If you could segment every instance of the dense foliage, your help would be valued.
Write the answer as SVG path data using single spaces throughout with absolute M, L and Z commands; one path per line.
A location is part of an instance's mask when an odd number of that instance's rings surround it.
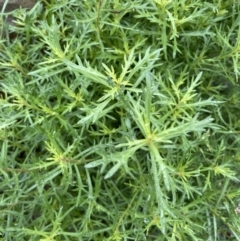
M 240 191 L 239 187 L 240 167 L 240 89 L 238 85 L 240 40 L 240 1 L 142 0 L 123 1 L 115 0 L 73 0 L 57 1 L 40 1 L 32 10 L 20 9 L 14 12 L 15 26 L 8 26 L 2 22 L 2 38 L 0 44 L 0 84 L 1 88 L 0 111 L 0 142 L 1 146 L 0 167 L 0 222 L 1 240 L 66 241 L 128 240 L 191 241 L 240 240 Z

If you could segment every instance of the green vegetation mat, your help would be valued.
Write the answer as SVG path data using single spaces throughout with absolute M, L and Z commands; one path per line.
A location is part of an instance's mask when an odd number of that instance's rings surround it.
M 39 1 L 32 10 L 19 9 L 11 13 L 14 18 L 14 25 L 8 25 L 1 19 L 0 65 L 0 241 L 131 241 L 211 241 L 240 240 L 240 97 L 239 76 L 240 31 L 240 2 L 233 0 L 224 1 L 180 0 L 122 0 L 74 0 Z

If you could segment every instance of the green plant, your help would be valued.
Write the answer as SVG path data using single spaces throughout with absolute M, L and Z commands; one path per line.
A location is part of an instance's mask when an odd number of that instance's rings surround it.
M 0 41 L 1 121 L 1 163 L 0 174 L 1 210 L 0 217 L 2 240 L 107 240 L 163 240 L 240 240 L 238 207 L 239 203 L 239 132 L 240 102 L 238 82 L 239 22 L 239 3 L 235 1 L 162 1 L 158 0 L 138 1 L 80 1 L 40 1 L 29 13 L 23 9 L 14 12 L 16 26 L 8 26 L 6 38 Z M 8 37 L 11 32 L 15 32 L 16 38 Z

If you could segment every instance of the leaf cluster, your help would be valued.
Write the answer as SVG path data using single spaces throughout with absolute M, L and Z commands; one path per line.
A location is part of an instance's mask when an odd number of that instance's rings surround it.
M 240 4 L 233 0 L 228 1 L 146 0 L 121 1 L 115 0 L 81 1 L 71 0 L 67 1 L 39 1 L 32 10 L 19 9 L 14 12 L 15 26 L 4 26 L 5 36 L 0 43 L 0 142 L 1 146 L 0 167 L 0 217 L 2 240 L 80 240 L 107 240 L 157 240 L 161 241 L 214 240 L 240 240 L 238 206 L 240 202 L 239 180 L 240 164 L 239 143 L 240 112 L 239 63 L 239 32 Z M 11 38 L 12 32 L 17 37 Z

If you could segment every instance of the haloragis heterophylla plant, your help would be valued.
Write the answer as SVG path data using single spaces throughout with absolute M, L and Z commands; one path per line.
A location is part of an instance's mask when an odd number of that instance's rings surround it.
M 20 9 L 14 11 L 15 25 L 7 27 L 7 34 L 15 33 L 15 38 L 5 37 L 0 41 L 1 127 L 0 131 L 1 149 L 0 173 L 1 211 L 0 215 L 2 240 L 124 240 L 179 240 L 240 240 L 239 225 L 239 174 L 240 170 L 239 159 L 240 94 L 239 85 L 239 3 L 235 1 L 159 1 L 155 0 L 141 1 L 72 1 L 39 1 L 32 10 Z

